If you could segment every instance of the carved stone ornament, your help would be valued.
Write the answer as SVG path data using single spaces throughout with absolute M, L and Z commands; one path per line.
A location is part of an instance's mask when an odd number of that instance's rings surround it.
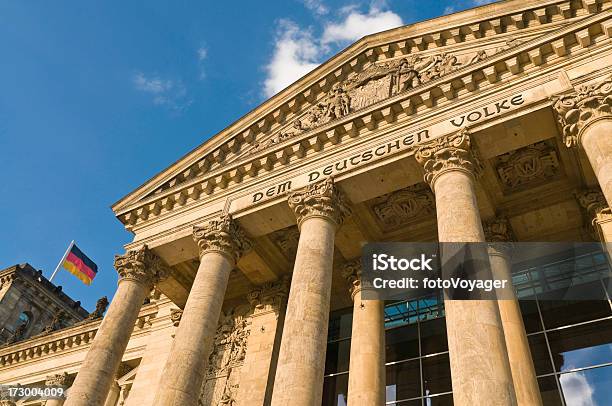
M 254 144 L 249 153 L 256 153 L 312 129 L 405 91 L 410 90 L 422 84 L 439 78 L 465 66 L 482 61 L 488 57 L 486 51 L 480 50 L 461 57 L 447 53 L 426 56 L 412 55 L 405 58 L 383 63 L 369 65 L 366 69 L 343 81 L 334 84 L 327 94 L 292 122 L 288 128 L 283 129 L 270 138 Z M 509 43 L 505 47 L 499 48 L 495 52 L 502 51 L 513 45 Z
M 514 246 L 513 242 L 516 240 L 509 221 L 506 217 L 497 217 L 484 222 L 483 225 L 486 241 L 488 242 L 488 250 L 489 254 L 495 254 L 508 256 L 511 255 Z
M 294 210 L 297 218 L 298 228 L 306 218 L 316 216 L 328 218 L 337 225 L 340 226 L 347 217 L 351 215 L 352 211 L 346 202 L 343 195 L 334 184 L 334 181 L 331 177 L 312 184 L 301 190 L 294 192 L 289 195 L 288 202 L 290 208 Z
M 243 313 L 232 310 L 228 314 L 222 313 L 220 319 L 214 339 L 213 349 L 209 357 L 207 376 L 211 377 L 226 374 L 231 369 L 242 365 L 246 356 L 248 338 L 250 334 L 250 323 Z
M 0 399 L 0 406 L 16 406 L 16 403 L 8 399 Z
M 229 214 L 225 214 L 216 220 L 212 220 L 207 224 L 203 226 L 194 226 L 193 231 L 193 237 L 199 248 L 200 256 L 207 252 L 218 252 L 232 258 L 236 263 L 242 255 L 252 247 L 252 243 L 247 237 L 242 228 L 233 220 Z
M 556 177 L 559 173 L 560 165 L 555 148 L 549 145 L 545 142 L 540 142 L 502 155 L 496 158 L 496 170 L 501 181 L 507 189 L 516 189 L 528 185 L 545 182 Z
M 45 384 L 47 386 L 60 386 L 67 387 L 71 386 L 74 380 L 74 376 L 69 375 L 68 373 L 64 372 L 65 373 L 51 375 L 46 377 Z
M 611 116 L 612 98 L 612 76 L 610 76 L 599 83 L 579 86 L 574 93 L 552 97 L 553 107 L 557 114 L 558 122 L 562 131 L 563 141 L 567 147 L 579 146 L 583 129 L 592 121 L 603 116 Z
M 344 264 L 342 268 L 342 275 L 349 283 L 349 291 L 353 300 L 354 296 L 362 289 L 361 274 L 362 276 L 362 268 L 361 257 L 350 261 Z
M 66 326 L 66 315 L 64 311 L 60 310 L 54 314 L 52 319 L 47 326 L 43 329 L 42 334 L 45 334 L 62 329 Z
M 247 298 L 253 310 L 253 315 L 258 315 L 272 311 L 278 311 L 288 295 L 290 282 L 289 283 L 289 278 L 284 278 L 278 281 L 266 283 L 260 286 L 254 288 L 248 293 Z
M 173 326 L 178 327 L 180 323 L 181 317 L 182 319 L 183 309 L 173 308 L 170 311 L 170 318 L 173 324 Z
M 98 319 L 103 317 L 108 307 L 109 303 L 107 296 L 103 296 L 96 302 L 96 306 L 95 310 L 88 315 L 86 319 L 89 320 L 93 320 Z
M 418 147 L 415 153 L 415 157 L 418 163 L 422 165 L 425 171 L 424 180 L 433 188 L 436 179 L 442 174 L 448 171 L 457 170 L 467 172 L 473 175 L 478 175 L 481 169 L 480 162 L 471 150 L 471 144 L 469 132 L 466 128 L 462 128 L 459 132 L 435 139 Z
M 157 255 L 152 252 L 145 244 L 138 249 L 130 250 L 123 255 L 115 255 L 114 266 L 120 277 L 120 281 L 125 280 L 133 280 L 144 284 L 152 288 L 153 285 L 164 279 L 168 276 L 169 272 L 168 268 Z
M 287 259 L 294 259 L 296 255 L 298 246 L 300 233 L 296 226 L 292 226 L 272 233 L 271 237 L 275 244 L 279 247 L 283 254 Z
M 421 183 L 419 183 L 377 198 L 372 203 L 371 208 L 378 222 L 388 229 L 394 229 L 428 215 L 435 213 L 435 197 L 429 188 Z
M 587 213 L 593 225 L 600 217 L 607 217 L 611 211 L 602 192 L 596 189 L 590 189 L 575 192 L 575 196 L 581 206 Z

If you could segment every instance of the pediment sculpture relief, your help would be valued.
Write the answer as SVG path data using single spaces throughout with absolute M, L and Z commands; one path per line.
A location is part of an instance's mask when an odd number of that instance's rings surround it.
M 370 105 L 451 73 L 459 68 L 479 62 L 485 59 L 490 55 L 484 50 L 480 50 L 470 54 L 459 56 L 449 53 L 442 53 L 428 56 L 414 55 L 381 64 L 373 64 L 361 72 L 341 82 L 335 83 L 325 96 L 296 119 L 286 128 L 281 130 L 272 137 L 255 144 L 249 153 L 256 153 L 309 130 L 362 109 Z M 511 38 L 506 41 L 504 46 L 496 48 L 491 54 L 499 52 L 520 44 L 519 40 Z

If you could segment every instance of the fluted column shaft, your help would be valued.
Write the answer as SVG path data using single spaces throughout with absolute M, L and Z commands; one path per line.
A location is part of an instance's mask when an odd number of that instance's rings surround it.
M 144 300 L 151 290 L 154 284 L 166 275 L 165 269 L 158 258 L 144 245 L 141 249 L 129 251 L 124 255 L 115 257 L 115 266 L 120 276 L 117 290 L 108 310 L 96 334 L 92 345 L 82 363 L 73 385 L 70 389 L 65 406 L 92 406 L 103 405 L 114 380 L 137 319 Z
M 595 173 L 608 206 L 612 206 L 612 75 L 597 83 L 578 87 L 574 93 L 556 97 L 554 105 L 559 123 L 562 129 L 562 135 L 566 146 L 571 147 L 577 146 L 583 148 Z
M 348 406 L 375 406 L 384 405 L 386 392 L 385 351 L 384 300 L 362 300 L 362 291 L 371 287 L 363 285 L 361 281 L 361 259 L 347 263 L 344 269 L 344 275 L 351 284 L 351 295 L 354 303 L 352 325 L 349 371 L 348 396 Z
M 498 303 L 508 354 L 518 406 L 541 406 L 542 402 L 535 369 L 518 300 L 515 295 L 513 289 L 506 289 Z M 498 218 L 485 223 L 485 236 L 489 243 L 488 251 L 492 274 L 494 279 L 512 282 L 511 261 L 513 235 L 507 218 Z
M 294 267 L 286 312 L 271 404 L 273 406 L 320 406 L 322 399 L 322 394 L 330 303 L 335 232 L 349 211 L 331 179 L 308 186 L 305 190 L 292 193 L 289 198 L 289 204 L 296 213 L 300 235 Z
M 208 359 L 212 349 L 213 341 L 220 315 L 230 273 L 239 257 L 244 251 L 250 248 L 250 243 L 236 223 L 228 216 L 224 216 L 218 221 L 211 221 L 206 227 L 194 227 L 194 238 L 200 248 L 200 264 L 185 306 L 168 359 L 164 367 L 153 404 L 159 406 L 196 406 L 205 376 Z
M 454 404 L 458 406 L 488 405 L 516 405 L 516 401 L 500 315 L 496 302 L 492 300 L 444 300 L 445 309 Z M 466 130 L 456 134 L 438 139 L 419 148 L 416 153 L 416 158 L 425 168 L 425 180 L 431 185 L 435 195 L 438 226 L 438 237 L 440 242 L 484 242 L 485 240 L 475 193 L 474 173 L 477 169 L 476 161 L 470 151 L 470 140 Z

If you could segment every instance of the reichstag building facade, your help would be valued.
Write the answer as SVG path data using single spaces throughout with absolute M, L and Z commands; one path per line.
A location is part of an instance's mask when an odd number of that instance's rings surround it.
M 91 316 L 26 265 L 0 271 L 0 339 L 0 384 L 62 385 L 69 389 L 67 399 L 1 399 L 0 405 L 270 406 L 609 405 L 612 398 L 612 316 L 609 258 L 604 242 L 612 242 L 612 11 L 608 0 L 508 0 L 364 37 L 220 132 L 113 205 L 114 213 L 135 238 L 114 260 L 119 279 L 117 290 L 103 318 L 105 303 Z M 361 248 L 369 242 L 502 242 L 507 249 L 490 249 L 491 266 L 508 270 L 514 242 L 597 242 L 570 258 L 560 255 L 543 257 L 538 263 L 512 269 L 516 298 L 503 300 L 444 300 L 443 291 L 401 301 L 364 300 L 361 279 Z M 586 288 L 591 292 L 588 300 L 555 299 L 554 292 Z M 62 323 L 49 316 L 37 323 L 50 308 L 65 314 Z

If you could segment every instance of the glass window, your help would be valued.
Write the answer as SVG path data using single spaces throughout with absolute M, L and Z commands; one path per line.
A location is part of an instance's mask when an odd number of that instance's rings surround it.
M 391 401 L 404 400 L 419 397 L 421 396 L 421 389 L 420 368 L 418 360 L 415 360 L 387 366 L 386 369 L 386 375 L 387 395 L 391 397 L 386 400 Z
M 608 366 L 576 372 L 561 374 L 559 378 L 564 398 L 568 406 L 581 405 L 609 405 L 612 398 L 612 366 Z
M 542 400 L 544 405 L 549 406 L 563 406 L 557 384 L 556 378 L 553 376 L 548 376 L 546 377 L 542 377 L 538 379 L 539 388 L 541 393 Z
M 531 353 L 537 375 L 541 375 L 554 372 L 551 364 L 550 357 L 547 346 L 545 338 L 544 333 L 539 333 L 528 337 L 530 348 Z
M 548 332 L 548 339 L 555 364 L 556 370 L 561 372 L 573 369 L 596 365 L 612 361 L 612 336 L 610 333 L 612 330 L 612 320 L 604 320 L 604 321 L 577 326 Z
M 29 325 L 30 322 L 32 317 L 30 312 L 24 311 L 19 316 L 19 325 Z
M 448 347 L 447 338 L 445 318 L 440 318 L 420 323 L 421 345 L 421 351 L 422 355 L 433 354 L 448 351 Z
M 351 307 L 333 311 L 330 316 L 328 334 L 328 341 L 331 341 L 344 338 L 350 338 L 351 334 L 352 326 L 352 307 Z
M 531 300 L 520 300 L 519 304 L 526 332 L 528 333 L 538 332 L 543 330 L 541 323 L 537 304 L 535 300 Z
M 423 405 L 426 406 L 453 406 L 454 402 L 453 404 L 452 394 L 447 394 L 443 395 L 435 395 L 430 397 L 426 396 Z
M 404 360 L 417 357 L 419 356 L 418 327 L 415 323 L 414 324 L 392 329 L 386 331 L 386 362 L 391 362 Z
M 448 392 L 452 390 L 451 376 L 449 360 L 449 354 L 442 354 L 430 357 L 426 357 L 422 359 L 423 380 L 423 391 L 424 395 Z
M 325 370 L 325 375 L 348 371 L 349 367 L 350 346 L 351 342 L 348 338 L 340 341 L 328 343 L 327 348 Z
M 324 378 L 323 395 L 323 400 L 322 404 L 328 406 L 347 406 L 348 378 L 348 374 L 342 374 Z
M 544 300 L 540 300 L 540 306 L 545 327 L 549 329 L 570 325 L 601 318 L 607 317 L 612 314 L 607 300 L 579 301 L 560 301 L 556 300 L 552 301 Z

